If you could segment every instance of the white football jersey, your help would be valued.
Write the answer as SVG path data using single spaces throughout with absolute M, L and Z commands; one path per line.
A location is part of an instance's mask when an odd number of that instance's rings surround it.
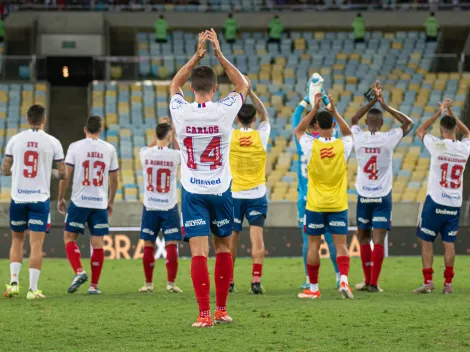
M 6 147 L 6 156 L 13 158 L 12 175 L 12 184 L 11 195 L 13 200 L 21 202 L 42 202 L 50 199 L 50 184 L 53 161 L 64 161 L 64 156 L 63 149 L 59 141 L 54 137 L 41 130 L 30 129 L 21 132 L 11 138 Z
M 470 154 L 470 139 L 464 139 L 461 141 L 446 139 L 441 139 L 426 133 L 423 139 L 424 144 L 431 154 L 431 161 L 428 182 L 427 194 L 431 197 L 433 201 L 444 206 L 459 207 L 462 205 L 462 183 L 465 167 Z
M 96 139 L 86 138 L 73 143 L 69 147 L 65 161 L 67 165 L 74 167 L 74 172 L 72 193 L 71 200 L 78 207 L 94 209 L 106 209 L 108 205 L 108 180 L 109 172 L 115 172 L 119 170 L 119 166 L 116 151 L 113 145 L 102 140 Z
M 155 147 L 150 148 L 145 147 L 140 150 L 140 158 L 143 170 L 144 182 L 145 189 L 144 204 L 147 209 L 154 210 L 168 210 L 174 208 L 177 202 L 177 169 L 181 161 L 180 151 L 167 148 Z
M 181 169 L 181 183 L 187 192 L 199 194 L 215 194 L 224 193 L 231 186 L 231 175 L 229 161 L 230 144 L 232 131 L 232 125 L 243 103 L 243 96 L 236 92 L 232 92 L 225 98 L 217 102 L 209 102 L 201 104 L 186 102 L 181 95 L 176 94 L 171 98 L 170 105 L 171 115 L 176 129 L 176 133 L 182 156 Z
M 403 137 L 403 130 L 399 127 L 386 132 L 380 132 L 372 133 L 368 131 L 364 132 L 358 125 L 354 125 L 351 129 L 353 133 L 356 156 L 358 166 L 356 182 L 356 189 L 359 195 L 372 198 L 385 197 L 391 192 L 392 188 L 393 175 L 392 168 L 393 151 Z

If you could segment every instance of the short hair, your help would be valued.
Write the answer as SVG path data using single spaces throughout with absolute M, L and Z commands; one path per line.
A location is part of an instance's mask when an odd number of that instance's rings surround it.
M 362 13 L 358 12 L 360 13 L 357 13 L 357 17 L 362 17 Z
M 89 117 L 86 122 L 86 129 L 89 133 L 94 134 L 100 133 L 100 132 L 102 128 L 102 119 L 101 117 L 96 115 L 93 115 Z
M 432 12 L 431 11 L 430 16 L 434 17 L 436 15 L 434 14 L 436 13 Z
M 233 16 L 232 12 L 231 14 L 230 12 L 228 15 L 228 18 L 232 18 Z
M 172 130 L 172 126 L 168 123 L 164 122 L 166 123 L 159 123 L 156 127 L 156 135 L 158 140 L 164 140 L 168 135 L 171 130 Z
M 42 105 L 36 104 L 31 106 L 28 110 L 27 115 L 27 120 L 29 124 L 35 126 L 40 125 L 43 123 L 45 116 L 45 109 Z
M 316 123 L 318 122 L 317 120 L 317 116 L 315 115 L 310 122 L 309 125 L 310 128 L 313 128 Z
M 254 121 L 256 113 L 256 110 L 252 104 L 243 104 L 238 113 L 238 118 L 241 123 L 245 126 L 249 125 Z
M 440 126 L 445 129 L 451 131 L 455 130 L 455 129 L 457 125 L 456 119 L 452 116 L 446 115 L 442 117 L 440 121 Z
M 213 86 L 217 84 L 217 77 L 215 71 L 211 67 L 207 66 L 198 66 L 192 70 L 191 75 L 191 84 L 194 91 L 199 92 L 207 93 L 212 90 Z
M 162 13 L 160 16 L 160 19 L 164 19 L 164 15 Z
M 316 117 L 317 120 L 320 128 L 324 130 L 329 129 L 333 127 L 333 116 L 329 111 L 323 110 L 318 113 Z

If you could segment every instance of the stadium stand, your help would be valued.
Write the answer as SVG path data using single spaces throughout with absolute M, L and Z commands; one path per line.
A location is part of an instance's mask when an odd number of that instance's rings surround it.
M 0 84 L 0 149 L 1 153 L 0 160 L 3 163 L 6 145 L 10 138 L 21 130 L 30 128 L 26 121 L 26 114 L 29 107 L 33 104 L 40 104 L 47 107 L 48 97 L 48 85 L 44 83 L 29 84 L 22 84 L 15 83 L 11 84 Z M 0 202 L 11 201 L 11 177 L 0 176 Z
M 295 171 L 298 160 L 290 120 L 293 111 L 305 93 L 308 77 L 314 72 L 319 72 L 325 79 L 324 87 L 335 99 L 338 109 L 349 123 L 352 116 L 365 101 L 364 94 L 377 78 L 385 88 L 385 97 L 389 104 L 410 116 L 417 125 L 420 120 L 429 118 L 435 110 L 437 102 L 448 96 L 454 98 L 456 115 L 462 114 L 467 89 L 470 85 L 470 76 L 457 73 L 431 73 L 437 43 L 426 43 L 424 33 L 415 31 L 390 33 L 370 32 L 365 43 L 355 44 L 350 33 L 346 32 L 292 32 L 281 40 L 281 44 L 267 44 L 266 34 L 260 32 L 242 33 L 242 40 L 232 45 L 222 42 L 222 48 L 228 59 L 236 63 L 238 68 L 249 76 L 255 90 L 265 104 L 272 119 L 272 127 L 267 166 L 268 193 L 271 201 L 297 202 L 297 180 Z M 118 199 L 139 200 L 144 191 L 138 188 L 143 184 L 138 157 L 139 149 L 146 144 L 154 132 L 155 118 L 168 115 L 168 83 L 160 80 L 169 79 L 187 60 L 194 52 L 196 41 L 194 33 L 174 31 L 168 43 L 162 44 L 154 43 L 149 33 L 137 33 L 137 55 L 150 60 L 142 60 L 139 66 L 140 76 L 144 79 L 156 79 L 161 81 L 146 81 L 130 83 L 98 83 L 93 84 L 92 113 L 105 116 L 107 128 L 104 138 L 117 147 L 121 161 L 121 181 L 124 186 L 118 193 Z M 406 202 L 423 201 L 426 194 L 427 170 L 430 162 L 429 155 L 413 130 L 397 147 L 393 160 L 394 187 L 393 202 Z M 356 201 L 356 192 L 354 187 L 357 164 L 354 154 L 348 163 L 349 201 Z M 209 55 L 200 63 L 215 67 L 217 74 L 223 77 L 224 71 L 213 56 Z M 215 98 L 222 97 L 232 90 L 229 84 L 221 83 Z M 397 125 L 391 116 L 385 113 L 384 131 Z M 192 99 L 188 85 L 185 89 L 186 97 Z M 438 134 L 440 129 L 436 124 L 431 132 Z

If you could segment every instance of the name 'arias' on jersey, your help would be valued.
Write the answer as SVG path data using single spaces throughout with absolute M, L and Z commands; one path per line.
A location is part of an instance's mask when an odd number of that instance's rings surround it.
M 143 170 L 145 191 L 144 204 L 147 209 L 154 210 L 167 210 L 172 209 L 176 205 L 177 199 L 176 191 L 177 187 L 177 169 L 181 161 L 180 151 L 170 149 L 166 147 L 157 147 L 147 148 L 141 148 L 140 157 Z
M 66 159 L 66 165 L 74 167 L 74 172 L 72 194 L 71 200 L 76 206 L 85 208 L 98 209 L 106 209 L 108 205 L 108 180 L 109 172 L 115 172 L 119 169 L 116 151 L 114 146 L 102 140 L 87 138 L 71 144 L 67 152 Z
M 189 192 L 199 194 L 216 194 L 225 192 L 230 186 L 231 176 L 229 162 L 230 140 L 233 129 L 232 124 L 243 102 L 242 94 L 232 92 L 225 98 L 215 103 L 209 102 L 201 104 L 186 102 L 182 96 L 177 94 L 172 97 L 170 103 L 170 109 L 182 155 L 181 172 L 181 181 L 184 188 Z

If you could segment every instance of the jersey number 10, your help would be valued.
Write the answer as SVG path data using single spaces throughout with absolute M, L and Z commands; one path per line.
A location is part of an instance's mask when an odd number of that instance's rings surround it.
M 171 169 L 158 169 L 156 173 L 156 191 L 159 193 L 168 193 L 170 190 L 170 183 Z M 153 169 L 154 168 L 150 167 L 146 169 L 148 183 L 147 190 L 150 192 L 155 192 L 155 187 L 153 181 Z

